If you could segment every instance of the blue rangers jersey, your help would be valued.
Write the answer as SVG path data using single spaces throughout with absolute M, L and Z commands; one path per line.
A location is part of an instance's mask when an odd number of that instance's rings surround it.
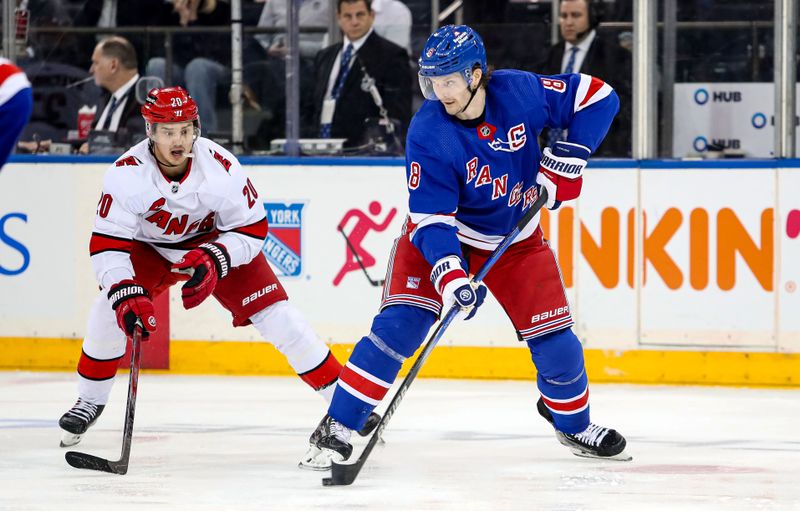
M 544 127 L 568 129 L 567 142 L 580 144 L 594 151 L 603 139 L 619 107 L 619 100 L 611 87 L 601 80 L 584 74 L 543 76 L 516 70 L 497 70 L 488 82 L 484 114 L 476 120 L 462 121 L 448 114 L 439 101 L 426 101 L 413 118 L 408 132 L 406 150 L 406 169 L 409 194 L 409 223 L 406 228 L 414 244 L 431 264 L 448 255 L 461 255 L 460 243 L 491 251 L 515 225 L 524 212 L 538 197 L 536 181 L 541 153 L 536 139 Z M 521 241 L 532 235 L 538 225 L 538 216 L 520 233 L 515 242 Z

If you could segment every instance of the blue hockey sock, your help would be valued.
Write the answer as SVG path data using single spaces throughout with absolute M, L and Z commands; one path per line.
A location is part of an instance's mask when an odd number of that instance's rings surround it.
M 572 330 L 567 328 L 527 342 L 537 369 L 537 383 L 544 403 L 552 415 L 555 428 L 565 433 L 572 434 L 579 433 L 588 427 L 590 420 L 588 397 L 588 380 L 585 370 L 582 346 Z
M 370 334 L 362 338 L 356 345 L 353 352 L 342 370 L 328 412 L 335 419 L 349 428 L 356 430 L 361 429 L 372 411 L 383 398 L 393 383 L 405 359 L 413 354 L 422 342 L 427 332 L 436 320 L 436 315 L 428 310 L 406 305 L 394 305 L 384 309 L 374 318 Z

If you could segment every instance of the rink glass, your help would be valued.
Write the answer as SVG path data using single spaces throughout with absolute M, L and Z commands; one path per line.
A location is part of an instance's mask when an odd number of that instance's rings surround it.
M 710 101 L 700 122 L 685 121 L 676 99 L 689 87 L 689 104 L 694 104 L 693 91 L 714 83 L 730 92 L 743 84 L 772 84 L 776 41 L 774 23 L 775 6 L 779 0 L 730 0 L 723 2 L 669 0 L 658 4 L 653 30 L 657 31 L 657 60 L 660 64 L 660 86 L 654 90 L 643 88 L 638 93 L 656 96 L 660 113 L 657 126 L 658 156 L 673 158 L 687 155 L 678 142 L 681 135 L 695 139 L 686 130 L 700 125 L 717 126 L 725 122 L 714 108 L 726 103 Z M 204 131 L 229 136 L 237 124 L 245 135 L 245 152 L 266 153 L 271 151 L 270 140 L 287 138 L 285 121 L 297 119 L 301 131 L 318 131 L 319 126 L 308 125 L 313 116 L 304 103 L 289 101 L 294 97 L 314 97 L 314 54 L 322 49 L 328 26 L 316 25 L 300 27 L 299 41 L 309 42 L 310 52 L 301 44 L 299 79 L 289 82 L 298 88 L 292 95 L 285 95 L 286 77 L 292 70 L 284 64 L 285 56 L 266 56 L 269 45 L 288 40 L 281 23 L 266 27 L 249 27 L 242 39 L 243 45 L 256 40 L 254 55 L 244 60 L 243 79 L 248 88 L 242 114 L 235 116 L 231 105 L 220 92 L 228 87 L 233 71 L 230 49 L 231 33 L 230 23 L 211 26 L 159 26 L 145 23 L 147 12 L 140 17 L 122 20 L 116 28 L 136 46 L 139 69 L 152 79 L 161 79 L 166 86 L 181 83 L 188 60 L 198 56 L 193 50 L 193 40 L 209 41 L 215 55 L 203 54 L 204 58 L 219 61 L 224 71 L 219 83 L 206 80 L 217 122 L 204 124 Z M 38 99 L 27 138 L 63 140 L 75 125 L 79 108 L 102 102 L 102 91 L 94 85 L 88 72 L 97 36 L 109 32 L 84 12 L 77 0 L 55 2 L 21 2 L 30 6 L 27 34 L 21 30 L 17 61 L 28 73 Z M 553 16 L 553 1 L 511 0 L 504 2 L 464 2 L 458 15 L 485 40 L 489 65 L 497 69 L 512 68 L 541 73 L 551 45 L 559 41 L 557 18 Z M 598 34 L 610 43 L 633 49 L 633 2 L 596 1 L 605 6 Z M 416 62 L 441 10 L 432 13 L 430 2 L 408 1 L 412 22 L 408 47 L 409 57 Z M 267 2 L 242 2 L 242 19 L 258 20 Z M 419 108 L 423 98 L 437 99 L 432 88 L 427 91 L 420 78 L 421 91 L 413 89 L 412 112 Z M 754 107 L 742 122 L 743 128 L 751 125 L 751 116 L 762 111 Z M 632 98 L 621 105 L 622 112 L 632 117 Z M 773 145 L 771 138 L 760 147 L 768 155 Z M 616 87 L 620 77 L 607 78 Z M 52 111 L 42 105 L 59 105 Z M 742 102 L 729 102 L 733 108 Z M 608 155 L 623 158 L 629 154 Z M 116 2 L 127 5 L 141 2 Z M 713 137 L 730 139 L 743 137 Z

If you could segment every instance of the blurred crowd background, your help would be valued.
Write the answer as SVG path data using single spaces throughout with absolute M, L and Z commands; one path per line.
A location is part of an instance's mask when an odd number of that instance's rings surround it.
M 16 152 L 112 153 L 142 138 L 144 126 L 137 110 L 150 86 L 184 85 L 199 104 L 204 135 L 230 146 L 234 121 L 232 101 L 242 101 L 243 153 L 272 155 L 281 151 L 275 140 L 286 138 L 286 0 L 241 0 L 244 31 L 242 39 L 242 85 L 240 97 L 231 98 L 231 0 L 1 0 L 14 3 L 15 20 L 16 40 L 12 59 L 26 72 L 33 86 L 34 106 L 31 120 L 23 132 Z M 403 132 L 423 100 L 416 81 L 416 58 L 434 27 L 450 23 L 468 23 L 483 36 L 492 67 L 516 68 L 546 75 L 576 70 L 597 76 L 615 86 L 622 100 L 621 112 L 598 156 L 629 157 L 631 153 L 632 0 L 564 0 L 554 7 L 550 0 L 358 0 L 297 0 L 300 4 L 299 113 L 301 138 L 340 140 L 340 145 L 322 145 L 321 151 L 335 149 L 341 154 L 401 154 Z M 665 11 L 674 30 L 674 44 L 666 55 L 659 41 L 658 68 L 672 83 L 659 80 L 658 102 L 663 109 L 664 92 L 680 82 L 773 82 L 773 0 L 658 0 L 658 20 L 663 23 Z M 333 97 L 337 105 L 326 123 L 323 102 Z M 343 42 L 356 41 L 355 59 L 351 63 Z M 671 157 L 669 137 L 660 141 L 659 153 Z M 339 76 L 343 64 L 353 76 Z M 663 121 L 673 117 L 671 105 Z M 358 19 L 364 7 L 368 18 Z

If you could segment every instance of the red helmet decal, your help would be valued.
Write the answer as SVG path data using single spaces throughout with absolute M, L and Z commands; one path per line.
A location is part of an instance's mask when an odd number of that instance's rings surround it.
M 146 121 L 151 124 L 162 123 L 198 121 L 198 109 L 195 102 L 182 87 L 169 87 L 167 88 L 154 88 L 150 90 L 144 104 L 141 109 L 141 113 Z

